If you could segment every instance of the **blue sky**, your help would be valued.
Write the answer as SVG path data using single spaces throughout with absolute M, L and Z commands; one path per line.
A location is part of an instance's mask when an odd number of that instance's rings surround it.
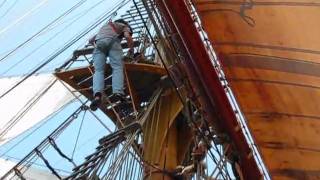
M 99 6 L 91 7 L 102 0 L 87 0 L 84 4 L 47 31 L 7 58 L 1 61 L 0 73 L 2 76 L 15 75 L 20 75 L 28 72 L 54 52 L 90 24 L 95 21 L 95 19 L 119 2 L 120 0 L 116 1 L 104 0 Z M 15 3 L 14 7 L 4 17 L 0 18 L 0 56 L 1 58 L 9 52 L 48 24 L 81 0 L 7 0 L 0 9 L 0 17 Z M 50 72 L 68 58 L 76 48 L 81 47 L 85 44 L 89 36 L 96 32 L 95 30 L 87 36 L 80 40 L 58 57 L 51 63 L 42 70 L 42 72 Z M 9 71 L 8 72 L 9 67 L 18 62 L 22 62 Z M 46 44 L 39 48 L 40 44 L 47 42 Z M 41 6 L 35 10 L 34 9 L 39 6 Z M 31 55 L 27 55 L 34 51 Z M 21 22 L 18 20 L 22 18 Z
M 19 76 L 27 74 L 49 57 L 53 53 L 58 49 L 62 47 L 70 40 L 89 25 L 93 23 L 96 19 L 120 1 L 121 0 L 88 0 L 78 8 L 42 34 L 0 62 L 0 77 L 15 76 Z M 83 0 L 0 0 L 0 60 L 11 51 L 36 33 L 74 5 Z M 52 118 L 44 120 L 39 124 L 26 132 L 12 141 L 0 147 L 0 158 L 8 158 L 16 161 L 22 158 L 40 142 L 54 129 L 70 115 L 81 104 L 76 101 Z M 93 151 L 97 144 L 97 140 L 109 132 L 101 126 L 91 114 L 87 112 L 84 117 L 76 154 L 75 155 L 76 162 L 80 163 L 84 159 L 76 157 L 82 157 Z M 61 136 L 56 142 L 68 155 L 72 154 L 73 149 L 81 122 L 84 113 L 81 113 L 79 117 Z M 74 50 L 85 45 L 88 38 L 94 34 L 97 30 L 97 28 L 87 35 L 65 51 L 39 72 L 44 73 L 51 73 L 59 66 L 71 56 Z M 45 155 L 52 159 L 53 165 L 57 165 L 62 169 L 71 169 L 70 164 L 62 163 L 61 159 L 53 150 L 48 150 Z M 114 131 L 114 127 L 108 118 L 100 112 L 95 113 Z M 122 14 L 129 7 L 127 6 L 118 11 L 118 14 Z M 95 4 L 101 2 L 98 6 L 92 7 Z M 19 141 L 18 145 L 11 149 Z M 29 137 L 21 142 L 26 136 Z M 41 129 L 36 130 L 39 125 Z
M 86 2 L 58 23 L 11 55 L 0 62 L 0 77 L 17 76 L 27 74 L 49 57 L 53 52 L 62 47 L 77 34 L 97 19 L 102 14 L 108 10 L 121 0 L 87 0 Z M 2 59 L 6 54 L 32 36 L 52 21 L 74 5 L 83 0 L 0 0 L 0 59 Z M 44 120 L 34 127 L 12 141 L 0 147 L 0 158 L 8 158 L 11 160 L 17 161 L 22 158 L 28 153 L 37 145 L 54 129 L 62 122 L 76 109 L 81 105 L 76 101 L 68 106 L 61 112 L 52 118 Z M 78 164 L 82 162 L 84 156 L 92 152 L 96 146 L 98 139 L 107 134 L 107 130 L 103 128 L 88 111 L 84 117 L 77 147 L 77 152 L 74 158 Z M 82 122 L 83 112 L 79 117 L 61 136 L 57 141 L 58 146 L 68 155 L 72 155 L 73 148 L 76 141 L 79 128 Z M 97 30 L 96 28 L 56 58 L 49 64 L 43 68 L 40 72 L 45 73 L 51 73 L 59 66 L 71 56 L 74 50 L 85 45 L 88 38 L 94 34 Z M 70 171 L 72 167 L 69 163 L 64 163 L 58 155 L 50 148 L 44 155 L 49 159 L 53 166 L 57 166 L 61 169 Z M 114 131 L 114 127 L 108 118 L 100 112 L 95 113 Z M 38 161 L 36 167 L 40 168 L 44 168 L 44 162 Z M 127 5 L 119 11 L 118 15 L 129 9 Z M 92 6 L 101 1 L 101 5 L 93 7 Z M 42 128 L 37 129 L 38 125 Z M 22 140 L 27 136 L 26 140 Z M 14 146 L 19 142 L 18 146 Z

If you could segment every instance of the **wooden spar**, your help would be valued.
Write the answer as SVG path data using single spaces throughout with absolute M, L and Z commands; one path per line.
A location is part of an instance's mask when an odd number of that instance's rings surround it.
M 243 174 L 246 179 L 260 179 L 261 175 L 260 171 L 255 161 L 252 156 L 248 156 L 251 152 L 250 148 L 244 136 L 241 131 L 237 131 L 238 122 L 226 95 L 225 91 L 220 82 L 217 74 L 212 66 L 210 58 L 206 51 L 200 36 L 194 24 L 189 11 L 184 1 L 182 0 L 173 1 L 165 0 L 160 0 L 157 2 L 165 7 L 167 12 L 163 12 L 169 14 L 171 19 L 167 17 L 167 21 L 172 21 L 175 26 L 170 29 L 176 29 L 183 43 L 184 47 L 180 47 L 186 49 L 190 58 L 185 60 L 191 61 L 187 65 L 187 69 L 196 73 L 191 75 L 194 77 L 199 77 L 201 86 L 205 89 L 205 94 L 200 95 L 209 99 L 211 104 L 205 111 L 212 116 L 214 116 L 213 110 L 219 112 L 220 119 L 219 123 L 221 128 L 228 134 L 233 141 L 237 149 L 240 153 L 241 166 L 243 169 Z M 185 25 L 188 25 L 187 29 Z
M 191 130 L 186 123 L 186 121 L 178 118 L 178 116 L 181 112 L 183 107 L 177 94 L 172 88 L 168 88 L 158 100 L 155 107 L 150 114 L 146 121 L 145 126 L 143 126 L 143 155 L 145 175 L 146 179 L 172 179 L 172 173 L 178 165 L 182 163 L 193 139 Z M 128 92 L 133 96 L 135 108 L 138 109 L 141 102 L 148 100 L 154 91 L 159 85 L 160 77 L 166 75 L 164 68 L 159 66 L 146 64 L 129 64 L 125 64 L 126 83 Z M 84 95 L 89 99 L 92 99 L 92 89 L 90 88 L 92 81 L 90 66 L 66 71 L 57 72 L 55 75 L 60 79 Z M 112 110 L 107 110 L 104 106 L 100 106 L 101 110 L 117 125 L 121 125 L 117 121 L 115 115 Z M 109 76 L 112 70 L 107 65 L 105 77 Z M 111 82 L 106 81 L 107 85 Z M 106 93 L 110 93 L 110 91 L 106 91 Z
M 127 63 L 125 66 L 126 75 L 128 76 L 126 84 L 131 85 L 133 90 L 129 93 L 134 93 L 137 97 L 138 93 L 142 101 L 147 98 L 152 94 L 152 93 L 156 86 L 155 82 L 159 81 L 160 77 L 166 74 L 166 71 L 161 67 L 153 65 L 145 64 L 131 64 Z M 91 70 L 92 72 L 92 67 L 82 67 L 84 68 L 70 69 L 72 70 L 63 71 L 55 73 L 57 77 L 81 93 L 89 99 L 93 99 L 92 92 L 92 75 Z M 104 113 L 109 116 L 111 120 L 116 120 L 116 116 L 112 110 L 109 110 L 105 107 L 101 107 Z M 105 82 L 107 87 L 105 93 L 110 95 L 111 91 L 111 78 L 106 78 Z M 106 74 L 105 77 L 109 77 L 111 73 L 111 67 L 107 64 L 105 71 Z M 135 102 L 136 107 L 139 102 Z M 144 94 L 143 96 L 140 94 Z
M 177 165 L 181 164 L 182 159 L 178 158 L 181 153 L 177 150 L 184 149 L 188 149 L 188 144 L 179 144 L 178 137 L 180 133 L 187 134 L 187 132 L 179 132 L 177 128 L 177 123 L 176 119 L 178 115 L 182 109 L 182 105 L 178 97 L 174 91 L 169 90 L 161 96 L 152 112 L 153 115 L 148 118 L 146 124 L 143 128 L 144 138 L 144 161 L 145 161 L 154 166 L 145 166 L 145 175 L 146 179 L 154 180 L 167 179 L 172 179 L 172 176 L 171 176 L 165 172 L 173 172 L 177 166 Z
M 319 121 L 320 115 L 320 90 L 320 32 L 320 2 L 312 0 L 300 0 L 282 1 L 278 0 L 268 1 L 221 1 L 215 0 L 211 1 L 195 0 L 194 2 L 204 27 L 208 34 L 220 59 L 224 66 L 224 70 L 239 103 L 249 124 L 251 130 L 273 179 L 320 179 L 320 125 Z

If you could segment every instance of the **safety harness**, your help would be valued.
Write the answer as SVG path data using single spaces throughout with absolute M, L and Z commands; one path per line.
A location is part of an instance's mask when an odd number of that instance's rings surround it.
M 108 24 L 118 36 L 117 37 L 113 37 L 111 41 L 108 43 L 107 47 L 96 46 L 100 51 L 105 53 L 106 57 L 107 55 L 108 57 L 109 51 L 114 43 L 121 38 L 118 37 L 122 36 L 120 31 L 119 33 L 113 22 L 109 22 Z

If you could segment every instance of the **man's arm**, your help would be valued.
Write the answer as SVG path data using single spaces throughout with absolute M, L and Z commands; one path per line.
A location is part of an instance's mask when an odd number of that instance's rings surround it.
M 129 32 L 124 32 L 124 36 L 127 42 L 129 49 L 128 53 L 130 54 L 128 55 L 133 55 L 133 45 L 134 45 L 132 37 Z
M 96 35 L 95 35 L 89 39 L 89 44 L 94 45 L 95 41 Z

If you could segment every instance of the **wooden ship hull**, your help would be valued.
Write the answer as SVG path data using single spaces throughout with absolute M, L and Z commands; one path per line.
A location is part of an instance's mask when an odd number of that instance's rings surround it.
M 219 1 L 195 0 L 194 4 L 199 14 L 203 25 L 213 45 L 228 80 L 259 148 L 263 159 L 273 179 L 320 179 L 320 113 L 320 80 L 319 76 L 320 68 L 320 20 L 320 2 L 313 0 L 303 0 L 281 1 L 277 0 L 265 1 L 260 0 L 250 1 L 241 1 L 233 0 Z

